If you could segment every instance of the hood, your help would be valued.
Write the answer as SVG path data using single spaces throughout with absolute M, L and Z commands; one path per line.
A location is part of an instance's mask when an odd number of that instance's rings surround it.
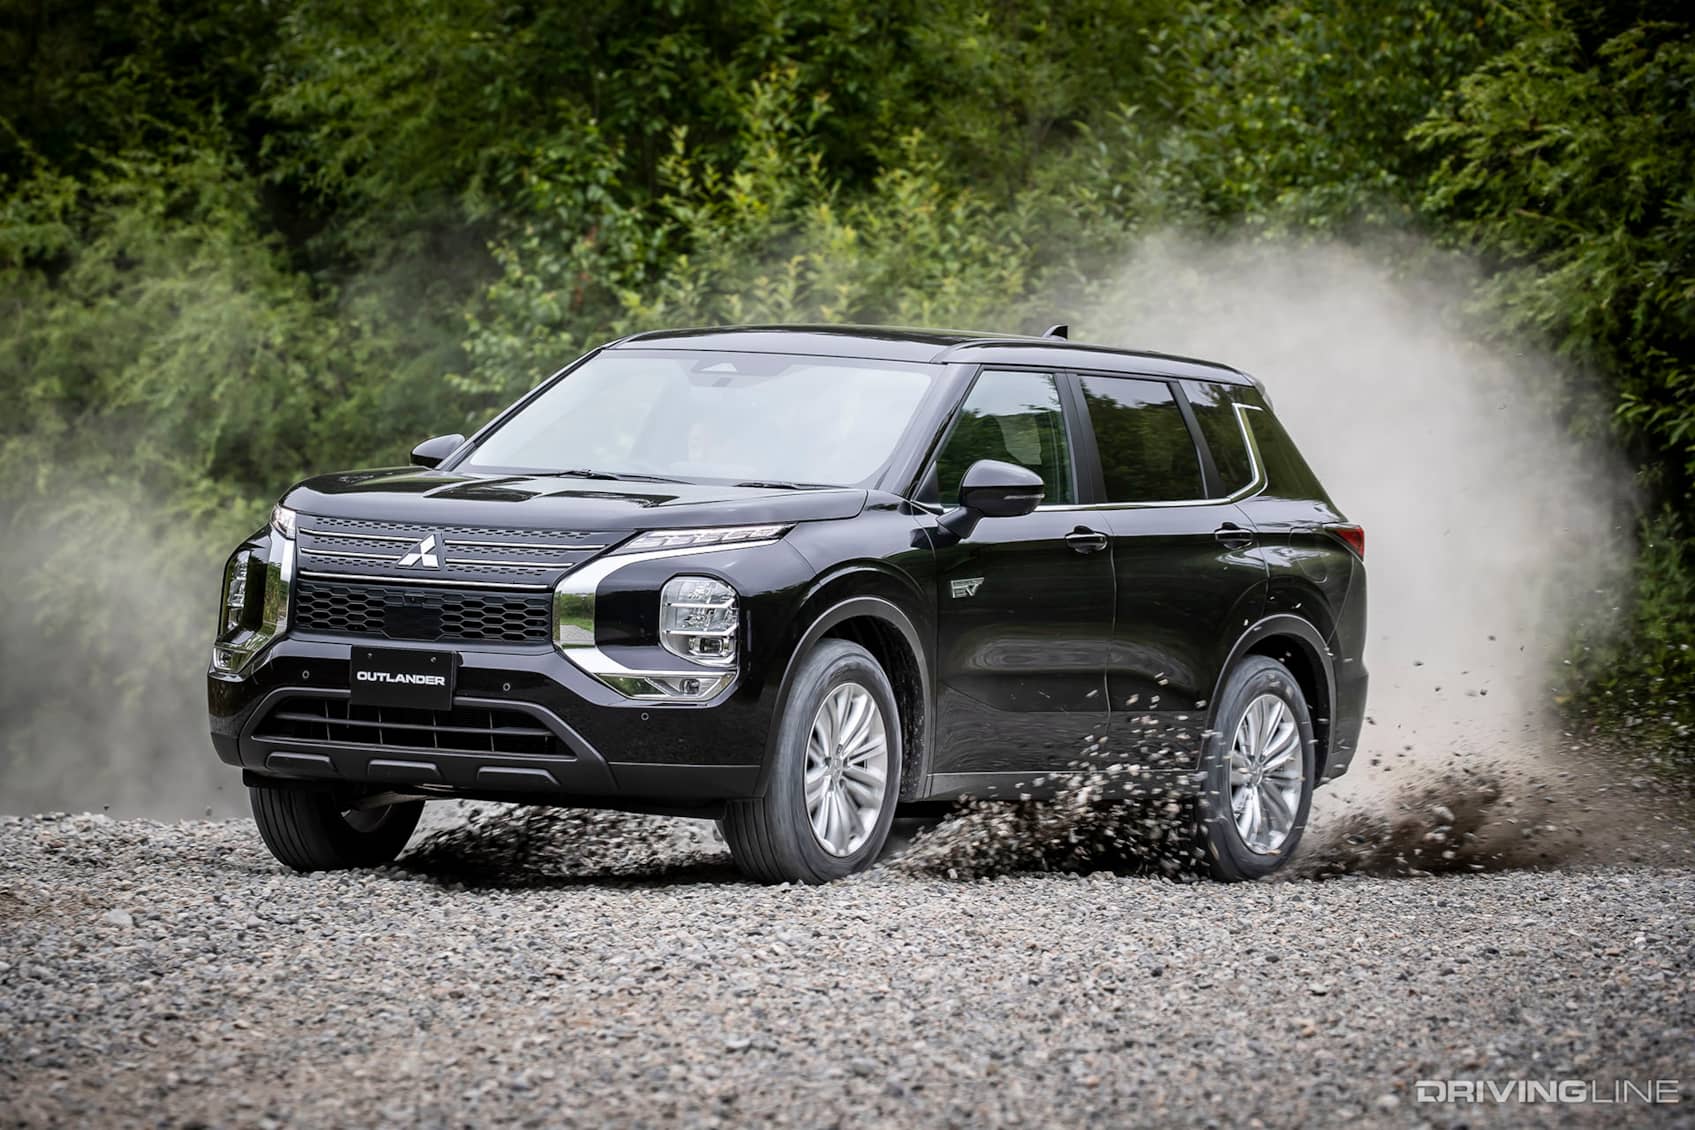
M 513 529 L 622 531 L 784 523 L 812 520 L 852 518 L 864 508 L 868 492 L 852 488 L 783 489 L 607 480 L 545 476 L 470 474 L 410 467 L 358 471 L 314 477 L 299 484 L 285 495 L 281 503 L 303 514 L 434 527 L 484 527 Z

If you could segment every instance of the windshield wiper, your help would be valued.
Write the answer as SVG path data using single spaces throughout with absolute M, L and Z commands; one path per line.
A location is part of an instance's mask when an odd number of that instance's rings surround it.
M 546 472 L 542 473 L 551 477 L 575 477 L 600 480 L 635 481 L 686 484 L 687 480 L 655 475 L 636 473 L 617 473 L 603 470 L 586 468 L 577 468 Z
M 820 484 L 809 484 L 778 480 L 748 480 L 737 482 L 731 485 L 740 488 L 759 488 L 789 490 L 815 489 Z

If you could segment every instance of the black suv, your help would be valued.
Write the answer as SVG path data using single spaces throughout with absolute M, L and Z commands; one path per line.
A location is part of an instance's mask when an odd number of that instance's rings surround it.
M 208 686 L 212 739 L 222 761 L 242 767 L 261 835 L 277 859 L 298 870 L 386 864 L 401 852 L 429 796 L 594 806 L 717 819 L 738 864 L 758 880 L 821 882 L 866 868 L 878 855 L 898 806 L 963 797 L 1039 798 L 1093 773 L 1138 796 L 1176 791 L 1217 878 L 1262 877 L 1290 856 L 1304 828 L 1314 784 L 1344 772 L 1359 734 L 1366 691 L 1364 537 L 1332 504 L 1251 377 L 1217 364 L 1036 337 L 834 327 L 734 328 L 640 334 L 589 353 L 469 437 L 441 436 L 417 447 L 411 467 L 325 475 L 298 484 L 229 560 Z

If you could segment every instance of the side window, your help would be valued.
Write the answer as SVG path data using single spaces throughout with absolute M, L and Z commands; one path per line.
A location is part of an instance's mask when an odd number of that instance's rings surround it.
M 1256 407 L 1246 414 L 1259 453 L 1264 465 L 1268 493 L 1278 497 L 1297 499 L 1325 499 L 1326 495 L 1316 476 L 1276 416 L 1267 408 Z
M 1222 496 L 1228 496 L 1250 485 L 1254 478 L 1254 468 L 1241 421 L 1235 404 L 1224 385 L 1204 381 L 1185 382 L 1184 389 L 1221 481 Z
M 1082 389 L 1094 434 L 1104 481 L 1106 502 L 1124 503 L 1188 500 L 1205 497 L 1199 457 L 1193 438 L 1170 386 L 1163 381 L 1128 378 L 1083 376 Z
M 981 373 L 963 405 L 960 416 L 938 458 L 937 473 L 941 501 L 947 505 L 955 504 L 961 479 L 971 464 L 979 460 L 992 459 L 1022 466 L 1040 475 L 1046 487 L 1046 503 L 1063 504 L 1075 502 L 1071 449 L 1064 422 L 1056 378 L 1051 374 L 993 370 Z

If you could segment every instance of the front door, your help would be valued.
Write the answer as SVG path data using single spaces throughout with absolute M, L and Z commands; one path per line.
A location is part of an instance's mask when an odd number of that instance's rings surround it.
M 1088 747 L 1104 737 L 1108 714 L 1105 674 L 1112 619 L 1114 578 L 1106 528 L 1082 511 L 1042 509 L 1020 518 L 984 518 L 966 540 L 938 551 L 938 708 L 934 790 L 999 796 L 1040 789 L 1032 783 L 1044 768 L 1081 758 Z M 1077 500 L 1076 467 L 1058 379 L 1050 373 L 988 369 L 978 377 L 939 456 L 936 469 L 942 505 L 953 507 L 964 470 L 982 458 L 1022 465 L 1043 477 L 1047 506 L 1066 506 Z

